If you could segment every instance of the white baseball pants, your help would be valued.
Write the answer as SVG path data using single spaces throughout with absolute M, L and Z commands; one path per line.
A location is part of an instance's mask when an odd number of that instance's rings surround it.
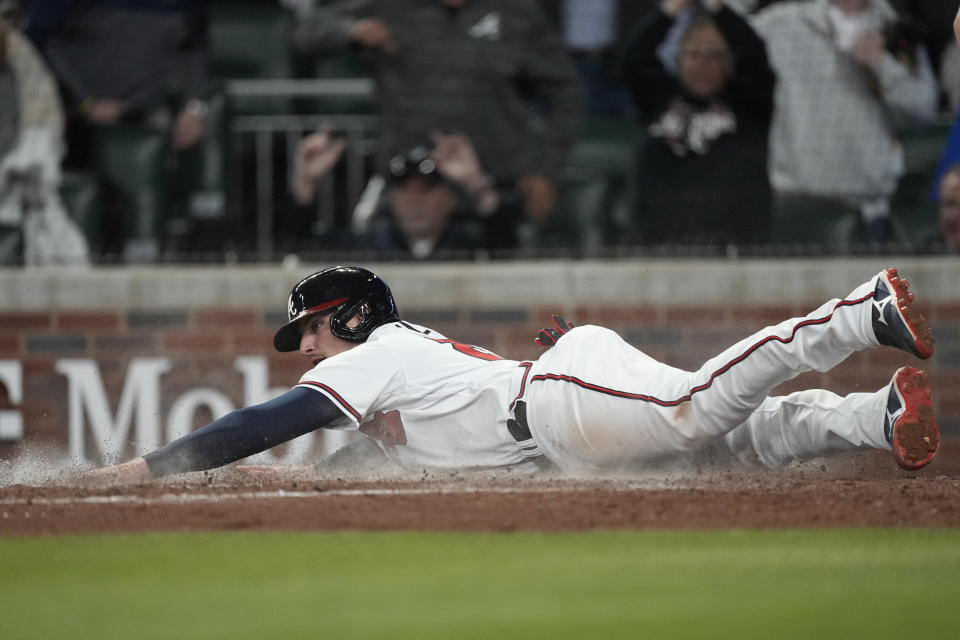
M 806 371 L 827 371 L 856 351 L 878 345 L 870 322 L 875 280 L 857 287 L 845 300 L 833 299 L 807 315 L 765 328 L 720 353 L 695 371 L 684 371 L 659 362 L 628 344 L 612 331 L 598 326 L 576 327 L 530 367 L 526 396 L 528 424 L 541 452 L 566 470 L 593 470 L 695 450 L 723 439 L 730 450 L 772 466 L 852 448 L 890 448 L 881 433 L 887 389 L 841 397 L 824 390 L 805 391 L 778 398 L 767 397 L 771 388 Z

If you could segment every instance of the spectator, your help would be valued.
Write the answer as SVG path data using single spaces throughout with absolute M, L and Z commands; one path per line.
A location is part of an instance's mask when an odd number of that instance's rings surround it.
M 15 1 L 3 0 L 0 4 L 0 264 L 16 264 L 22 260 L 28 266 L 50 264 L 84 265 L 90 261 L 86 239 L 69 216 L 59 197 L 61 177 L 60 161 L 63 154 L 63 113 L 52 76 L 38 53 L 19 29 L 19 7 Z
M 754 15 L 754 26 L 765 39 L 778 82 L 772 129 L 770 175 L 776 198 L 776 217 L 809 209 L 813 197 L 818 210 L 858 213 L 870 242 L 883 242 L 889 237 L 889 201 L 904 170 L 904 155 L 897 131 L 906 126 L 929 122 L 935 114 L 938 97 L 937 84 L 928 58 L 920 43 L 910 43 L 903 49 L 892 50 L 881 34 L 899 18 L 885 0 L 811 0 L 778 3 Z
M 668 71 L 658 56 L 658 48 L 680 15 L 698 4 L 693 0 L 665 0 L 638 28 L 625 47 L 624 76 L 631 91 L 645 134 L 637 152 L 635 220 L 643 243 L 718 243 L 758 243 L 768 240 L 770 221 L 770 188 L 767 177 L 767 142 L 772 114 L 775 78 L 767 60 L 764 44 L 744 19 L 720 0 L 706 0 L 703 12 L 694 17 L 679 41 L 675 76 Z
M 545 11 L 558 29 L 580 75 L 587 93 L 587 113 L 591 116 L 627 116 L 631 110 L 631 104 L 618 67 L 618 53 L 625 35 L 624 26 L 635 24 L 638 18 L 647 9 L 636 2 L 624 0 L 539 0 Z
M 953 164 L 944 174 L 939 185 L 939 222 L 940 242 L 947 251 L 954 252 L 960 251 L 960 164 Z
M 942 180 L 947 170 L 960 161 L 960 112 L 954 116 L 954 117 L 935 170 L 930 189 L 931 200 L 935 202 L 939 201 L 939 191 Z
M 555 208 L 558 176 L 580 125 L 584 108 L 583 91 L 575 69 L 560 40 L 534 0 L 354 0 L 321 7 L 297 27 L 294 43 L 304 52 L 316 54 L 353 44 L 366 53 L 374 65 L 383 120 L 383 158 L 391 158 L 416 146 L 433 130 L 461 131 L 473 141 L 481 165 L 487 168 L 501 189 L 517 189 L 527 218 L 539 223 Z M 532 144 L 531 112 L 542 106 L 546 119 L 542 143 Z
M 947 47 L 953 47 L 951 24 L 955 11 L 951 3 L 943 0 L 890 0 L 891 5 L 905 20 L 903 26 L 914 29 L 920 29 L 919 37 L 926 49 L 935 71 L 940 68 L 941 58 Z
M 194 147 L 204 134 L 206 113 L 207 25 L 206 0 L 52 0 L 31 5 L 31 33 L 40 46 L 59 82 L 71 115 L 68 142 L 70 146 L 69 161 L 85 168 L 93 165 L 92 147 L 97 128 L 121 124 L 131 125 L 167 135 L 171 151 L 180 152 Z M 133 260 L 152 260 L 159 252 L 159 220 L 138 221 L 134 236 L 107 240 L 108 245 L 121 243 L 124 257 Z M 129 220 L 118 220 L 114 227 L 130 227 Z
M 470 141 L 464 134 L 444 134 L 433 132 L 432 147 L 418 146 L 389 160 L 386 180 L 376 175 L 371 182 L 375 206 L 364 212 L 364 206 L 359 203 L 356 211 L 354 248 L 376 251 L 380 257 L 410 259 L 473 257 L 479 252 L 485 254 L 503 247 L 511 231 L 508 201 L 500 196 L 480 166 Z M 297 226 L 301 229 L 309 228 L 312 222 L 317 181 L 328 173 L 344 151 L 344 142 L 327 131 L 319 131 L 301 140 L 295 152 L 291 192 L 296 203 Z M 340 243 L 342 249 L 345 239 L 338 235 L 335 240 L 320 239 L 328 244 Z

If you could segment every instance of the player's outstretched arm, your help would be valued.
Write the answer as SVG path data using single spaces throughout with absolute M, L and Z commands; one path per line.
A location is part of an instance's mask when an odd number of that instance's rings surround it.
M 217 468 L 249 456 L 333 423 L 344 414 L 323 394 L 309 389 L 294 388 L 279 397 L 264 403 L 234 411 L 195 431 L 141 457 L 122 464 L 96 470 L 84 475 L 85 479 L 109 482 L 134 482 L 173 474 Z

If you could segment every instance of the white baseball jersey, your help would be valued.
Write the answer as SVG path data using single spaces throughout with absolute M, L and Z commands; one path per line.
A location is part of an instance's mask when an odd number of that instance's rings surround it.
M 450 340 L 438 332 L 406 322 L 397 322 L 381 326 L 373 331 L 365 342 L 347 351 L 326 359 L 302 376 L 297 386 L 313 389 L 325 394 L 344 414 L 343 422 L 334 427 L 361 430 L 375 438 L 388 456 L 407 467 L 466 468 L 502 467 L 523 462 L 525 458 L 518 445 L 507 429 L 508 407 L 517 393 L 515 387 L 523 373 L 515 360 L 506 360 L 483 349 Z M 380 435 L 373 426 L 375 414 L 399 411 L 403 434 Z

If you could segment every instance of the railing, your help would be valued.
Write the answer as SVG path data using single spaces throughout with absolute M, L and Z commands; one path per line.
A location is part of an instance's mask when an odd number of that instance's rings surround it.
M 285 190 L 296 144 L 305 134 L 323 127 L 332 128 L 347 139 L 346 151 L 340 161 L 343 165 L 342 178 L 335 180 L 333 175 L 326 176 L 318 185 L 317 222 L 322 225 L 333 225 L 336 202 L 347 202 L 350 207 L 358 202 L 368 179 L 378 150 L 379 116 L 336 113 L 298 114 L 273 114 L 232 115 L 228 123 L 229 144 L 232 151 L 229 156 L 227 197 L 232 206 L 240 206 L 251 195 L 241 176 L 245 175 L 243 166 L 244 154 L 236 152 L 251 143 L 254 166 L 252 193 L 256 220 L 255 241 L 257 257 L 261 260 L 271 260 L 274 254 L 274 224 L 276 202 L 283 196 L 276 184 L 278 168 L 286 177 L 281 188 Z M 226 83 L 225 90 L 229 106 L 246 99 L 345 98 L 373 98 L 374 81 L 364 78 L 329 79 L 234 80 Z M 282 155 L 277 153 L 278 144 L 282 149 Z

